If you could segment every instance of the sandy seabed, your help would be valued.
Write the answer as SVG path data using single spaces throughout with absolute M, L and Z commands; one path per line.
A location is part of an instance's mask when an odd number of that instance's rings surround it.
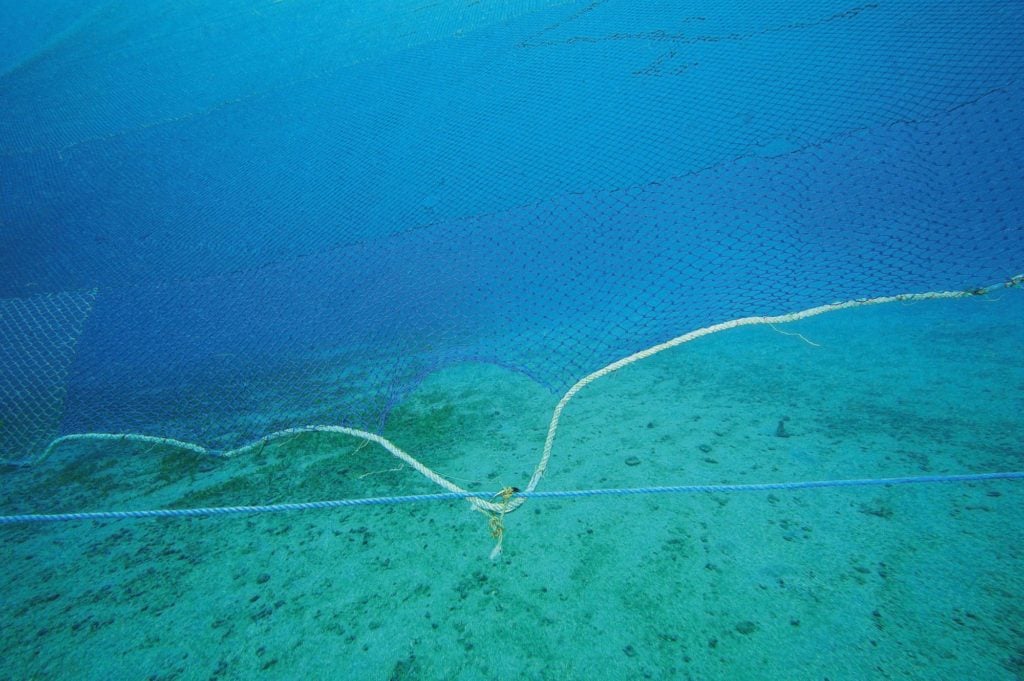
M 1024 480 L 787 491 L 688 493 L 531 500 L 505 518 L 504 553 L 492 563 L 487 518 L 462 501 L 424 502 L 334 510 L 176 519 L 61 522 L 1 525 L 0 679 L 832 679 L 1024 679 Z M 599 379 L 568 405 L 540 491 L 915 476 L 1024 470 L 1024 291 L 1010 290 L 988 297 L 849 310 L 783 326 L 734 329 L 675 348 Z M 34 467 L 2 471 L 3 513 L 202 507 L 434 493 L 437 488 L 378 447 L 338 435 L 305 434 L 228 461 L 173 449 L 125 443 L 71 443 Z M 460 486 L 492 493 L 507 485 L 524 486 L 538 461 L 556 396 L 514 372 L 485 365 L 463 365 L 432 375 L 390 418 L 384 435 Z

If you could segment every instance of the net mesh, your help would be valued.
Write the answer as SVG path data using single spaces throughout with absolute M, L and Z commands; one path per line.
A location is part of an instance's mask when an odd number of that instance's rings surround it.
M 25 27 L 0 53 L 0 407 L 0 458 L 30 462 L 56 437 L 76 433 L 137 433 L 230 450 L 278 430 L 321 422 L 378 433 L 398 404 L 430 374 L 455 363 L 488 362 L 522 373 L 557 395 L 605 365 L 694 329 L 754 315 L 779 315 L 836 301 L 928 291 L 966 290 L 1006 281 L 1024 269 L 1023 10 L 1011 3 L 809 3 L 595 2 L 419 3 L 181 2 L 172 6 L 66 0 L 41 9 L 4 7 L 2 20 Z
M 74 357 L 74 348 L 95 298 L 95 291 L 45 294 L 23 299 L 0 300 L 0 434 L 0 445 L 4 452 L 29 456 L 43 451 L 58 434 L 64 402 L 68 370 Z

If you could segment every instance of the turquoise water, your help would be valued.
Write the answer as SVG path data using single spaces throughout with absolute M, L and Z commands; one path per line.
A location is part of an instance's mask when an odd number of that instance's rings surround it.
M 0 547 L 0 679 L 1024 679 L 1021 476 L 1024 467 L 1024 5 L 999 1 L 953 2 L 521 0 L 359 3 L 282 0 L 0 2 Z M 369 500 L 366 504 L 282 510 L 280 504 Z M 446 490 L 471 490 L 479 499 L 423 497 Z M 667 348 L 685 333 L 720 330 Z

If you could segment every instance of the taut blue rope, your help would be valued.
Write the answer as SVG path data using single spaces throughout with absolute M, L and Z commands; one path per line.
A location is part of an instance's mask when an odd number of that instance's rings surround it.
M 1024 479 L 1024 471 L 905 477 L 742 484 L 696 485 L 554 491 L 517 493 L 513 496 L 534 499 L 678 493 L 725 493 L 771 491 L 775 490 L 788 491 L 812 489 L 939 483 L 972 482 Z M 112 511 L 48 514 L 28 514 L 0 516 L 0 524 L 140 518 L 175 518 L 310 510 L 434 501 L 445 501 L 472 498 L 492 498 L 496 495 L 465 492 L 379 497 L 266 505 L 125 511 Z

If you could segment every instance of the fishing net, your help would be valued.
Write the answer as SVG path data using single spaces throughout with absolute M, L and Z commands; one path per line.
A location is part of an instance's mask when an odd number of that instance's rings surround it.
M 114 3 L 69 1 L 5 7 L 0 21 L 20 29 L 0 49 L 0 457 L 15 464 L 37 461 L 54 441 L 80 434 L 145 437 L 215 453 L 238 453 L 275 433 L 318 423 L 370 438 L 427 378 L 451 366 L 490 364 L 524 376 L 557 399 L 602 368 L 693 331 L 748 318 L 780 316 L 839 302 L 935 292 L 967 296 L 1017 284 L 1024 265 L 1024 83 L 1024 12 L 1008 3 L 767 3 L 755 12 L 716 3 L 521 0 L 504 4 L 251 2 Z

